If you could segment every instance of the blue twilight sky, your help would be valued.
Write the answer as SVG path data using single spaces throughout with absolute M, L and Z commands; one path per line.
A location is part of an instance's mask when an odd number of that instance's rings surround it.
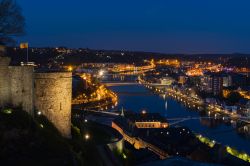
M 23 13 L 26 18 L 26 27 L 27 33 L 25 37 L 19 38 L 20 41 L 28 41 L 31 46 L 50 46 L 85 47 L 99 49 L 108 49 L 148 51 L 170 53 L 232 53 L 237 52 L 250 53 L 250 0 L 16 0 L 23 9 Z

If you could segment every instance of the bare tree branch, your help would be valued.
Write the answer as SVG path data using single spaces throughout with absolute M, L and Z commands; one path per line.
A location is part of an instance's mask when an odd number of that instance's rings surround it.
M 21 8 L 17 5 L 15 1 L 11 0 L 0 0 L 0 43 L 6 44 L 10 43 L 14 41 L 13 38 L 14 36 L 18 36 L 24 34 L 25 20 L 21 12 Z

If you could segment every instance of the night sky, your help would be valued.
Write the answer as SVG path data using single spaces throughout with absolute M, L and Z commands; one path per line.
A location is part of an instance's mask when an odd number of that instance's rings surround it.
M 78 47 L 98 49 L 133 50 L 172 53 L 233 53 L 237 52 L 246 53 L 250 53 L 250 0 L 147 0 L 16 0 L 23 9 L 23 13 L 26 19 L 26 36 L 19 38 L 22 41 L 28 41 L 32 47 L 55 46 L 64 46 L 78 48 Z

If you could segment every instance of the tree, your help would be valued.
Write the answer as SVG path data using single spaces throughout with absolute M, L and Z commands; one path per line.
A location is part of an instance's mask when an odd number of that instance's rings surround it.
M 238 102 L 239 102 L 240 98 L 241 100 L 241 95 L 237 92 L 231 92 L 228 96 L 228 101 L 230 104 L 234 104 Z
M 13 37 L 18 36 L 24 34 L 25 19 L 24 18 L 21 12 L 21 9 L 17 3 L 13 0 L 0 0 L 0 44 L 9 44 L 14 42 Z

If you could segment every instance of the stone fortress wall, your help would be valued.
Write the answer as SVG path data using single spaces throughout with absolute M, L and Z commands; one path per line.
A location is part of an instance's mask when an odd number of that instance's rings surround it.
M 8 67 L 10 62 L 10 58 L 6 57 L 1 57 L 0 55 L 0 107 L 5 105 L 9 103 L 10 101 L 10 92 L 9 94 L 10 89 L 9 82 L 9 71 Z
M 16 107 L 20 106 L 26 111 L 33 116 L 35 108 L 38 112 L 39 111 L 49 119 L 61 133 L 65 137 L 71 137 L 71 107 L 72 85 L 72 72 L 35 72 L 33 66 L 9 66 L 10 58 L 6 57 L 0 56 L 0 108 L 10 104 Z
M 62 135 L 66 137 L 70 137 L 71 127 L 71 110 L 72 82 L 72 74 L 69 72 L 53 72 L 51 73 L 35 73 L 35 106 L 38 111 L 42 111 L 40 112 L 47 117 L 59 130 L 62 134 Z
M 29 114 L 33 115 L 34 109 L 34 99 L 33 101 L 34 95 L 34 67 L 32 66 L 9 66 L 9 90 L 10 98 L 9 103 L 11 103 L 14 107 L 18 107 L 19 106 L 23 108 L 23 110 L 27 111 Z

